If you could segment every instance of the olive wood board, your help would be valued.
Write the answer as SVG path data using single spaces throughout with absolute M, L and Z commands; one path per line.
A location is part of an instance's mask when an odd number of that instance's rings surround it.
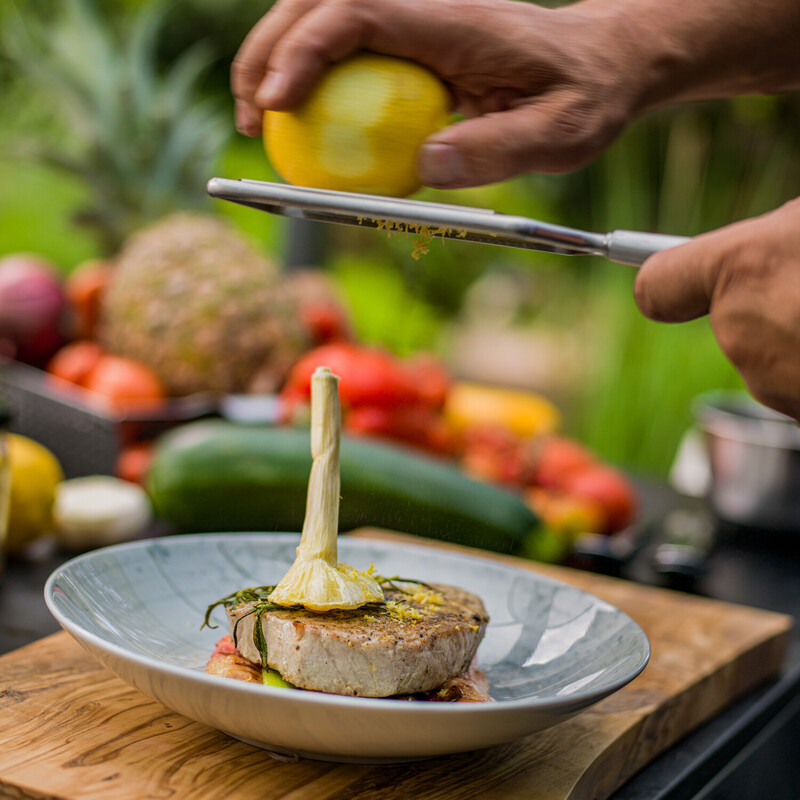
M 603 800 L 665 749 L 751 689 L 779 674 L 791 633 L 792 617 L 559 567 L 480 553 L 484 556 L 532 569 L 580 587 L 619 607 L 639 623 L 650 638 L 653 656 L 645 671 L 628 686 L 568 721 L 518 741 L 483 751 L 396 765 L 358 765 L 282 759 L 176 714 L 127 685 L 93 659 L 63 631 L 0 657 L 0 798 L 139 800 L 143 798 L 305 800 L 392 798 L 485 798 L 555 800 Z M 419 542 L 425 540 L 377 530 L 364 530 L 355 535 Z M 468 553 L 468 549 L 426 541 L 429 545 Z

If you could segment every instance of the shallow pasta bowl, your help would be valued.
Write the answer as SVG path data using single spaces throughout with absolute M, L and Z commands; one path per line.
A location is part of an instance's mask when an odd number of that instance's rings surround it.
M 115 674 L 170 709 L 249 743 L 275 751 L 326 760 L 364 762 L 418 759 L 489 747 L 513 740 L 560 723 L 626 685 L 644 669 L 650 654 L 648 639 L 637 624 L 617 608 L 577 588 L 527 570 L 484 559 L 414 545 L 340 537 L 340 560 L 364 568 L 372 562 L 379 573 L 462 586 L 482 596 L 491 620 L 477 657 L 489 680 L 493 703 L 434 703 L 346 697 L 245 683 L 206 674 L 203 669 L 217 639 L 225 632 L 224 613 L 218 609 L 211 618 L 220 626 L 218 630 L 200 629 L 207 606 L 239 588 L 276 583 L 293 562 L 299 534 L 229 533 L 168 537 L 113 546 L 72 559 L 52 574 L 45 588 L 46 603 L 62 627 Z

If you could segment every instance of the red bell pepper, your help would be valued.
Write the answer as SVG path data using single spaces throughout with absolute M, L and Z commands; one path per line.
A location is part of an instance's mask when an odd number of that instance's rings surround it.
M 438 408 L 443 404 L 448 384 L 447 373 L 433 359 L 423 358 L 405 362 L 383 350 L 347 342 L 334 342 L 313 349 L 300 358 L 291 370 L 281 394 L 284 402 L 290 409 L 310 399 L 311 375 L 318 366 L 327 366 L 340 378 L 339 393 L 343 407 L 351 409 L 366 406 L 393 408 L 415 405 Z
M 391 408 L 376 406 L 362 406 L 350 409 L 345 419 L 344 428 L 350 434 L 372 436 L 408 444 L 438 455 L 453 455 L 455 450 L 453 433 L 444 417 L 439 412 L 418 404 Z

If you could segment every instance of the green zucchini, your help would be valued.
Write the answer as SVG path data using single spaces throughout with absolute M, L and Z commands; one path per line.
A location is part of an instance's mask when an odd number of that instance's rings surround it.
M 232 531 L 301 531 L 305 512 L 307 484 L 312 462 L 308 430 L 242 425 L 220 420 L 206 420 L 185 425 L 161 437 L 148 477 L 148 489 L 158 516 L 183 532 Z M 501 552 L 517 552 L 530 534 L 538 528 L 538 518 L 517 494 L 467 478 L 455 465 L 399 447 L 343 436 L 341 448 L 341 477 L 340 532 L 363 526 L 376 526 Z

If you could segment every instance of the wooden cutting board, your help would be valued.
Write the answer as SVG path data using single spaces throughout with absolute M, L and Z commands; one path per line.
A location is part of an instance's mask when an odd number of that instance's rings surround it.
M 662 751 L 753 687 L 779 672 L 793 625 L 790 617 L 565 569 L 523 562 L 500 556 L 488 556 L 545 573 L 589 591 L 622 609 L 639 623 L 651 639 L 652 657 L 647 669 L 631 684 L 592 708 L 552 729 L 491 750 L 408 764 L 384 766 L 341 765 L 310 761 L 287 762 L 173 713 L 116 678 L 61 632 L 0 658 L 0 798 L 123 800 L 172 797 L 181 800 L 313 800 L 386 798 L 536 798 L 540 800 L 603 800 Z M 408 536 L 368 530 L 359 535 L 409 540 Z M 431 542 L 434 547 L 458 548 Z

